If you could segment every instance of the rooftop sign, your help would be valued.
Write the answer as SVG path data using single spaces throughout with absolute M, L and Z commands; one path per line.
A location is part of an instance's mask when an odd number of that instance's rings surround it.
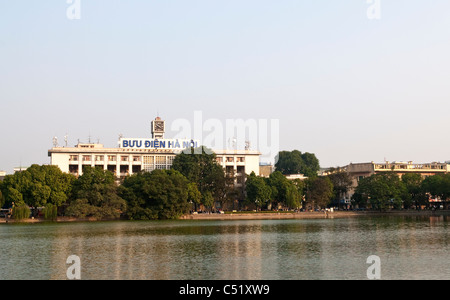
M 119 148 L 138 149 L 159 149 L 178 150 L 182 150 L 193 147 L 195 148 L 199 146 L 198 141 L 186 139 L 145 139 L 140 138 L 134 139 L 121 138 L 119 141 Z

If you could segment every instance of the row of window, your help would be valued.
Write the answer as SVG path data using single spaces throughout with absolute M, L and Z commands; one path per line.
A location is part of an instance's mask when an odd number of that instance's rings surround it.
M 234 162 L 235 160 L 235 158 L 233 157 L 225 157 L 225 162 Z M 237 157 L 236 160 L 236 162 L 240 162 L 244 163 L 245 161 L 245 157 Z M 224 159 L 224 157 L 217 157 L 216 159 L 218 163 L 223 163 Z
M 137 162 L 141 162 L 141 161 L 145 164 L 172 164 L 175 157 L 173 156 L 125 156 L 107 155 L 107 162 L 116 162 L 118 158 L 122 162 L 126 162 L 130 161 Z M 93 161 L 98 162 L 105 162 L 105 155 L 81 155 L 81 162 L 89 162 Z M 74 162 L 78 162 L 80 158 L 78 155 L 70 155 L 69 161 Z
M 174 156 L 135 156 L 123 155 L 119 156 L 115 155 L 106 155 L 107 161 L 110 162 L 115 162 L 119 159 L 122 162 L 126 162 L 130 161 L 137 162 L 141 162 L 141 161 L 145 164 L 154 164 L 152 163 L 160 164 L 164 164 L 168 163 L 170 164 L 173 162 Z M 81 155 L 81 160 L 81 161 L 85 162 L 89 162 L 93 161 L 97 162 L 101 162 L 105 161 L 105 155 Z M 216 157 L 218 163 L 223 163 L 224 159 L 227 163 L 235 161 L 235 157 Z M 80 158 L 80 155 L 70 155 L 69 161 L 74 162 L 78 162 Z M 245 163 L 245 157 L 236 157 L 236 162 L 241 163 Z

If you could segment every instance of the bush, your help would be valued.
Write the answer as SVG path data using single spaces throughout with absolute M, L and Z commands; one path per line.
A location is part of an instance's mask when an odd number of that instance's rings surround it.
M 13 208 L 12 215 L 15 220 L 21 220 L 26 219 L 30 217 L 31 212 L 30 208 L 26 205 L 22 205 L 20 206 L 16 206 Z
M 46 220 L 50 220 L 55 221 L 57 218 L 57 206 L 50 203 L 49 203 L 45 206 L 44 211 L 44 217 Z

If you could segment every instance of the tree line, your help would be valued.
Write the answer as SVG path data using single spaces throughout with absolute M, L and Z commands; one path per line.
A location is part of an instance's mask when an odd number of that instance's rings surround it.
M 203 147 L 195 149 L 187 149 L 176 156 L 171 170 L 155 170 L 151 172 L 141 172 L 127 177 L 118 185 L 114 174 L 102 168 L 84 166 L 82 175 L 78 177 L 62 172 L 57 166 L 41 165 L 33 165 L 25 171 L 6 176 L 0 184 L 0 207 L 14 208 L 13 214 L 18 218 L 24 218 L 31 213 L 37 214 L 36 208 L 41 208 L 40 214 L 47 219 L 54 219 L 58 216 L 82 218 L 92 217 L 98 219 L 115 219 L 122 218 L 135 220 L 156 219 L 176 219 L 192 210 L 202 209 L 211 211 L 218 207 L 231 209 L 276 210 L 280 209 L 293 210 L 302 208 L 309 210 L 327 207 L 336 203 L 352 187 L 352 180 L 346 172 L 338 169 L 329 170 L 328 176 L 318 176 L 319 162 L 315 155 L 310 153 L 304 154 L 297 150 L 280 152 L 275 171 L 266 178 L 250 173 L 247 177 L 244 185 L 235 185 L 235 174 L 227 174 L 210 151 Z M 374 175 L 360 180 L 353 197 L 353 204 L 362 207 L 370 207 L 375 209 L 396 208 L 429 205 L 429 196 L 444 200 L 450 197 L 450 174 L 431 176 L 425 179 L 418 174 L 407 174 L 400 178 L 393 173 Z M 288 180 L 285 175 L 305 171 L 310 176 L 305 180 Z
M 87 166 L 83 167 L 83 174 L 77 178 L 71 174 L 63 173 L 57 166 L 41 165 L 34 165 L 24 171 L 6 176 L 0 184 L 0 207 L 12 208 L 16 218 L 23 218 L 31 213 L 37 214 L 36 208 L 44 208 L 40 213 L 53 220 L 57 215 L 80 218 L 93 217 L 97 219 L 113 219 L 122 218 L 138 220 L 145 219 L 175 219 L 193 209 L 203 208 L 210 210 L 214 208 L 215 203 L 225 204 L 233 199 L 241 199 L 244 195 L 243 188 L 236 188 L 234 184 L 234 177 L 226 174 L 216 160 L 215 154 L 210 155 L 211 151 L 203 147 L 199 149 L 187 149 L 175 157 L 171 170 L 155 170 L 151 172 L 142 172 L 126 177 L 119 185 L 113 173 L 103 169 Z
M 155 170 L 151 172 L 142 172 L 126 177 L 119 186 L 114 174 L 102 168 L 84 166 L 82 175 L 78 177 L 62 172 L 57 166 L 41 165 L 33 165 L 25 171 L 6 176 L 0 187 L 0 206 L 13 207 L 17 212 L 16 216 L 25 216 L 30 213 L 29 208 L 36 214 L 35 208 L 45 208 L 41 212 L 46 218 L 55 219 L 57 215 L 80 218 L 112 219 L 123 218 L 136 220 L 149 219 L 176 219 L 192 210 L 202 209 L 211 211 L 216 207 L 242 210 L 247 209 L 300 209 L 306 200 L 318 206 L 325 205 L 332 192 L 332 182 L 328 179 L 314 177 L 305 182 L 298 180 L 290 181 L 279 171 L 274 172 L 267 178 L 258 177 L 253 173 L 247 176 L 245 185 L 235 185 L 235 174 L 227 174 L 210 150 L 200 147 L 187 149 L 175 157 L 171 170 Z M 318 161 L 313 155 L 308 154 L 305 158 L 317 165 Z
M 394 172 L 384 172 L 367 177 L 360 180 L 353 196 L 353 204 L 363 207 L 382 210 L 390 208 L 398 209 L 405 208 L 414 208 L 419 209 L 422 207 L 430 208 L 430 198 L 436 200 L 437 202 L 444 203 L 450 198 L 450 174 L 444 174 L 429 176 L 425 178 L 416 173 L 409 173 L 405 174 L 400 177 Z

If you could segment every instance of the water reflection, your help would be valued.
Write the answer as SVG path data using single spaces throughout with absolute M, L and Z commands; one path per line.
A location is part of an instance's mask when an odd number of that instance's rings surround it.
M 366 257 L 377 254 L 382 260 L 382 279 L 450 279 L 450 264 L 446 259 L 449 249 L 447 229 L 449 219 L 440 215 L 427 218 L 409 217 L 388 217 L 311 220 L 197 221 L 151 222 L 117 222 L 15 225 L 0 226 L 0 279 L 66 279 L 67 256 L 78 255 L 81 259 L 82 279 L 366 279 Z

